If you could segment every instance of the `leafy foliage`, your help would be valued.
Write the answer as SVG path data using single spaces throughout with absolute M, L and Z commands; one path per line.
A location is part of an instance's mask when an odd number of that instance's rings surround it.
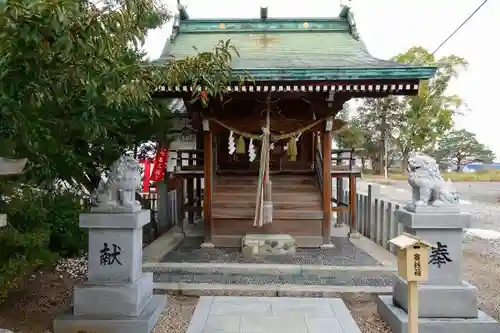
M 459 96 L 446 94 L 450 81 L 458 76 L 461 69 L 466 69 L 468 64 L 463 58 L 452 55 L 438 59 L 421 47 L 412 47 L 407 52 L 397 55 L 394 60 L 403 64 L 437 66 L 437 72 L 434 78 L 422 85 L 418 96 L 409 96 L 405 97 L 391 96 L 381 99 L 364 99 L 362 103 L 357 109 L 352 120 L 354 130 L 349 135 L 356 138 L 355 144 L 363 146 L 367 155 L 375 162 L 377 172 L 382 172 L 383 168 L 382 158 L 388 148 L 388 160 L 398 158 L 402 160 L 402 169 L 406 171 L 406 164 L 409 154 L 414 151 L 423 150 L 433 147 L 442 135 L 453 127 L 453 116 L 459 114 L 463 102 Z M 384 139 L 388 143 L 387 148 L 384 144 Z M 361 131 L 364 135 L 355 133 Z
M 483 144 L 478 141 L 475 134 L 463 129 L 461 130 L 455 130 L 447 133 L 438 141 L 438 148 L 436 152 L 437 157 L 441 160 L 453 163 L 456 167 L 456 171 L 460 171 L 464 165 L 470 162 L 475 162 L 492 163 L 495 158 L 495 154 Z
M 168 11 L 153 0 L 117 0 L 100 2 L 83 0 L 10 0 L 0 14 L 0 103 L 1 120 L 0 129 L 0 156 L 27 157 L 30 162 L 27 178 L 41 184 L 52 184 L 54 179 L 62 179 L 72 183 L 83 184 L 90 189 L 96 186 L 102 170 L 126 150 L 141 142 L 149 140 L 164 141 L 169 128 L 170 113 L 168 103 L 152 100 L 152 92 L 160 85 L 178 85 L 189 82 L 193 85 L 193 100 L 200 99 L 206 104 L 211 96 L 221 96 L 224 87 L 232 80 L 230 62 L 236 50 L 231 41 L 221 41 L 212 52 L 203 52 L 185 59 L 173 59 L 163 65 L 143 61 L 144 53 L 139 51 L 148 30 L 160 26 L 169 19 Z
M 426 50 L 420 47 L 415 47 L 402 54 L 396 56 L 395 60 L 401 63 L 407 64 L 437 66 L 438 70 L 434 78 L 422 86 L 418 96 L 401 98 L 396 107 L 399 113 L 397 128 L 394 138 L 405 163 L 411 151 L 424 149 L 435 144 L 438 138 L 453 126 L 453 116 L 459 113 L 459 108 L 463 103 L 459 96 L 445 94 L 451 79 L 458 77 L 460 69 L 467 69 L 468 64 L 466 60 L 460 57 L 453 55 L 437 59 Z
M 7 291 L 17 286 L 23 277 L 37 267 L 51 264 L 60 256 L 71 256 L 85 251 L 87 242 L 85 232 L 78 227 L 78 216 L 82 209 L 80 198 L 69 192 L 49 192 L 29 187 L 22 187 L 0 201 L 0 211 L 8 215 L 8 225 L 0 230 L 0 300 L 6 296 Z

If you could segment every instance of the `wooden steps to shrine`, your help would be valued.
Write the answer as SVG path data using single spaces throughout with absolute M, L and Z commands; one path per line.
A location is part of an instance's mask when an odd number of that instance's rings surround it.
M 292 235 L 297 241 L 297 247 L 315 247 L 321 245 L 323 211 L 322 206 L 321 194 L 315 179 L 312 175 L 292 175 L 271 175 L 272 188 L 273 222 L 262 227 L 253 227 L 255 213 L 257 190 L 257 176 L 229 175 L 219 176 L 215 181 L 212 197 L 212 205 L 213 241 L 216 246 L 239 246 L 243 236 L 249 233 L 263 233 L 286 234 Z
M 323 212 L 318 210 L 304 210 L 282 209 L 275 207 L 273 202 L 273 220 L 288 219 L 306 220 L 317 219 L 322 219 Z M 238 208 L 230 207 L 232 208 L 217 209 L 213 209 L 212 218 L 217 219 L 253 219 L 255 215 L 255 208 Z

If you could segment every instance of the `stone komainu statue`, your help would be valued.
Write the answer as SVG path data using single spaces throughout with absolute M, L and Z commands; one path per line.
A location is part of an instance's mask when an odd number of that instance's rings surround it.
M 142 209 L 140 201 L 136 201 L 135 195 L 141 188 L 141 173 L 140 164 L 132 157 L 124 155 L 111 165 L 107 181 L 101 180 L 98 187 L 92 195 L 91 202 L 92 204 L 91 211 L 98 212 L 135 212 Z
M 412 210 L 416 207 L 421 206 L 439 206 L 459 204 L 459 196 L 449 179 L 446 183 L 441 175 L 436 161 L 431 157 L 424 154 L 416 154 L 410 157 L 408 167 L 408 182 L 412 188 L 412 202 L 405 206 L 408 210 Z

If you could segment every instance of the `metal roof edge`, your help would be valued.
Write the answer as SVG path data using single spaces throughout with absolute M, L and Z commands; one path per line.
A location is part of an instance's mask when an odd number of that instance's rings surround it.
M 429 79 L 433 77 L 437 71 L 437 67 L 406 66 L 402 67 L 351 67 L 329 68 L 296 68 L 292 69 L 278 68 L 233 69 L 233 75 L 239 76 L 249 75 L 257 81 L 291 81 L 295 80 L 298 81 L 302 80 L 306 81 L 311 80 L 362 80 L 385 79 Z

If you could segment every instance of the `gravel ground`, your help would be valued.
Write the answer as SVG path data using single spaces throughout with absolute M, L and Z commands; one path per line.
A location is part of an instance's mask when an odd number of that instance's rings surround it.
M 242 275 L 220 274 L 208 274 L 204 273 L 200 274 L 193 273 L 189 274 L 179 274 L 170 272 L 168 273 L 154 273 L 154 281 L 158 283 L 170 283 L 174 282 L 193 283 L 209 283 L 232 284 L 260 285 L 275 284 L 321 285 L 350 286 L 391 286 L 393 283 L 393 277 L 364 274 L 364 276 L 343 276 L 339 274 L 333 278 L 306 277 L 297 275 Z
M 185 333 L 187 329 L 197 303 L 199 297 L 172 296 L 168 296 L 168 310 L 162 314 L 157 324 L 152 332 L 155 333 Z
M 469 238 L 464 241 L 464 260 L 462 270 L 464 279 L 468 281 L 477 287 L 479 291 L 479 308 L 500 322 L 500 256 L 499 252 L 500 246 L 500 241 L 489 241 L 476 238 Z
M 276 264 L 308 264 L 350 266 L 371 266 L 380 264 L 368 254 L 354 246 L 348 239 L 336 238 L 332 238 L 332 242 L 336 248 L 327 250 L 315 249 L 297 249 L 296 254 L 292 256 L 284 255 L 271 255 L 259 258 L 244 256 L 238 248 L 229 248 L 201 249 L 200 246 L 203 242 L 203 237 L 193 237 L 191 238 L 186 238 L 172 251 L 167 254 L 162 260 L 164 262 L 180 262 L 203 263 L 253 263 Z
M 392 333 L 392 331 L 389 327 L 386 322 L 381 319 L 378 313 L 377 306 L 375 302 L 375 296 L 370 294 L 360 293 L 355 294 L 343 294 L 342 297 L 351 314 L 358 325 L 362 333 Z

